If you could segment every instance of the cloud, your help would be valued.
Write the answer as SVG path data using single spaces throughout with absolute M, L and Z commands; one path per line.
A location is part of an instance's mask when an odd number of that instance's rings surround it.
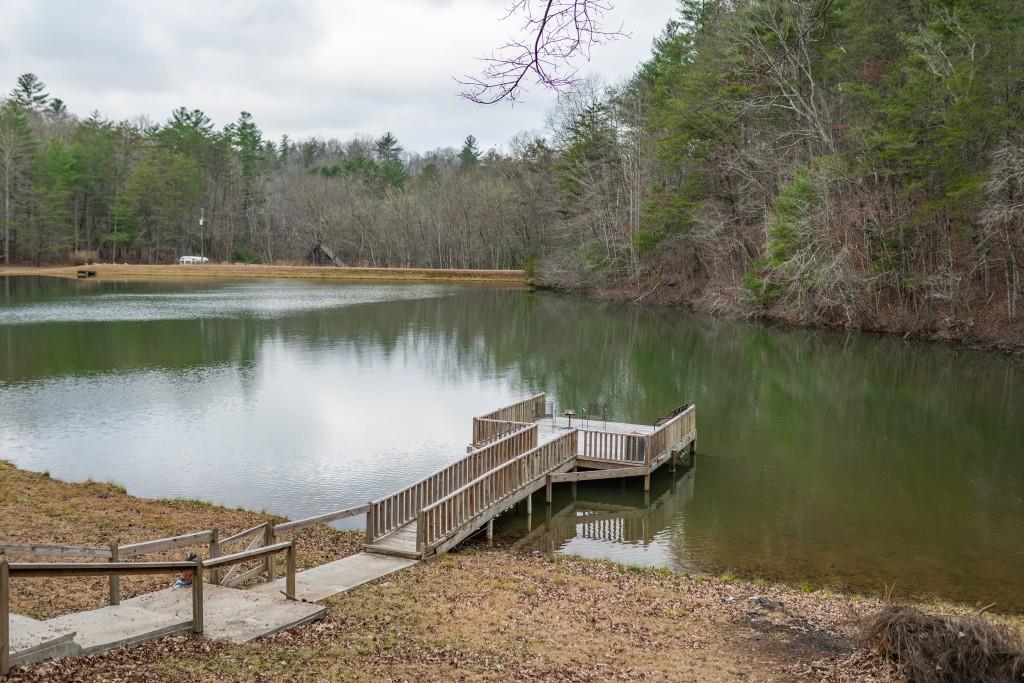
M 63 98 L 72 111 L 82 116 L 94 110 L 117 119 L 143 115 L 160 122 L 177 106 L 203 109 L 221 126 L 235 119 L 241 110 L 251 111 L 268 139 L 287 133 L 295 139 L 314 135 L 341 137 L 392 131 L 409 150 L 424 150 L 440 146 L 457 146 L 467 134 L 474 133 L 485 147 L 504 143 L 518 131 L 543 128 L 544 112 L 554 103 L 552 94 L 533 89 L 522 104 L 475 105 L 458 98 L 455 77 L 480 71 L 477 57 L 492 50 L 520 27 L 511 21 L 500 22 L 508 0 L 267 0 L 211 2 L 98 0 L 87 3 L 53 0 L 0 0 L 0 9 L 7 25 L 0 36 L 0 84 L 13 84 L 19 74 L 32 71 L 47 83 L 50 94 Z M 675 0 L 620 0 L 608 23 L 623 26 L 633 37 L 595 49 L 594 60 L 583 69 L 613 82 L 628 76 L 649 53 L 651 41 L 675 11 Z

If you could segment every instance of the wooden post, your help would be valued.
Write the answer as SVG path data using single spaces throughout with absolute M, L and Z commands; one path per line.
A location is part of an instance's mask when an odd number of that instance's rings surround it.
M 296 547 L 293 540 L 288 548 L 286 558 L 286 598 L 290 600 L 296 600 Z
M 670 471 L 674 473 L 676 470 L 676 464 L 680 451 L 676 449 L 672 449 L 670 457 Z
M 268 555 L 265 564 L 268 577 L 267 582 L 274 582 L 276 575 L 276 557 L 273 555 Z M 269 546 L 273 545 L 275 541 L 274 530 L 274 520 L 268 520 L 265 532 L 264 545 Z
M 646 493 L 650 491 L 650 470 L 648 469 L 644 476 L 644 492 Z
M 526 498 L 526 510 L 528 516 L 532 516 L 533 512 L 532 505 L 532 494 Z
M 365 527 L 365 543 L 369 544 L 373 542 L 374 509 L 372 501 L 370 502 L 367 509 Z
M 196 560 L 196 567 L 193 573 L 192 586 L 193 610 L 193 632 L 197 634 L 202 634 L 204 629 L 203 618 L 204 609 L 203 604 L 203 584 L 204 578 L 203 563 L 201 558 Z
M 423 508 L 420 508 L 417 514 L 417 532 L 416 551 L 420 556 L 421 558 L 425 558 L 427 533 L 426 524 L 426 516 Z
M 490 518 L 487 524 L 487 528 L 486 535 L 487 539 L 488 547 L 493 547 L 494 518 Z
M 219 535 L 219 530 L 215 528 L 211 530 L 211 539 L 209 545 L 209 558 L 214 559 L 220 556 Z M 219 585 L 220 581 L 220 567 L 216 567 L 210 570 L 210 583 L 214 585 Z
M 551 505 L 552 502 L 552 480 L 551 475 L 546 475 L 546 502 Z
M 9 617 L 10 583 L 9 570 L 6 557 L 0 552 L 0 675 L 7 676 L 10 671 L 10 632 Z
M 109 578 L 109 605 L 120 605 L 120 575 L 112 574 Z M 110 543 L 111 558 L 109 562 L 119 562 L 119 546 L 117 541 Z
M 571 483 L 571 491 L 574 502 L 577 497 L 577 480 L 573 479 Z M 578 471 L 577 468 L 572 468 L 574 473 Z

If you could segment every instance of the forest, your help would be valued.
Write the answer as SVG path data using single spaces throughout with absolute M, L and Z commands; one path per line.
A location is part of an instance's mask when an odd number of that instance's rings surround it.
M 559 97 L 543 135 L 522 134 L 501 150 L 482 151 L 471 134 L 461 143 L 425 152 L 406 151 L 391 132 L 354 140 L 266 138 L 250 112 L 220 127 L 199 109 L 177 108 L 162 122 L 74 115 L 34 74 L 24 74 L 0 106 L 0 166 L 4 261 L 43 264 L 90 258 L 121 262 L 168 262 L 185 253 L 238 262 L 329 262 L 352 265 L 527 269 L 541 285 L 608 298 L 690 306 L 713 313 L 997 343 L 1024 338 L 1024 282 L 1024 4 L 1012 0 L 681 0 L 647 59 L 625 83 L 579 82 Z

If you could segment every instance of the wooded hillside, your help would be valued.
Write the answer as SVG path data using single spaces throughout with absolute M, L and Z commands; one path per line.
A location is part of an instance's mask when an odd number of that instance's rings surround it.
M 800 322 L 989 340 L 1024 338 L 1021 271 L 1024 254 L 1024 6 L 1014 0 L 684 0 L 632 80 L 608 88 L 589 81 L 560 98 L 545 138 L 522 135 L 504 152 L 481 152 L 471 135 L 461 147 L 408 153 L 391 134 L 355 141 L 266 139 L 249 113 L 219 130 L 201 110 L 178 109 L 162 124 L 73 116 L 33 75 L 24 75 L 0 109 L 0 165 L 5 253 L 12 262 L 63 262 L 76 250 L 107 260 L 157 262 L 199 252 L 216 260 L 295 262 L 325 253 L 344 264 L 465 268 L 526 268 L 552 286 L 614 297 L 694 305 L 702 309 Z

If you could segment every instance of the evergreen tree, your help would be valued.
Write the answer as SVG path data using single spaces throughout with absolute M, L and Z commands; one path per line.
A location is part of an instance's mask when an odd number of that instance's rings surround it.
M 19 104 L 27 110 L 39 110 L 45 105 L 50 96 L 45 92 L 45 84 L 35 75 L 31 73 L 26 73 L 18 77 L 16 87 L 10 92 L 10 98 Z
M 396 137 L 390 132 L 386 132 L 383 136 L 376 141 L 375 148 L 378 161 L 383 162 L 392 162 L 399 161 L 403 149 L 399 144 Z
M 2 185 L 0 199 L 2 203 L 3 236 L 3 255 L 5 264 L 12 262 L 12 234 L 16 238 L 15 221 L 19 213 L 23 213 L 27 210 L 36 145 L 25 108 L 15 100 L 9 100 L 0 105 L 0 181 Z
M 479 165 L 481 156 L 475 136 L 469 134 L 464 142 L 459 155 L 459 165 L 461 169 L 467 170 L 475 168 Z

